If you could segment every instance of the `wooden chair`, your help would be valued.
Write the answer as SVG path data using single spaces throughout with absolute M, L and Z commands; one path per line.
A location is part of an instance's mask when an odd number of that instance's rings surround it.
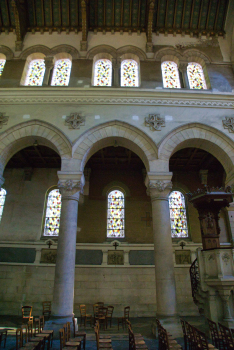
M 50 334 L 45 333 L 41 333 L 41 331 L 40 318 L 35 318 L 35 329 L 34 336 L 40 338 L 44 338 L 44 342 L 46 343 L 47 341 L 47 349 L 49 350 L 50 348 Z
M 38 346 L 37 348 L 32 342 L 30 345 L 31 346 L 23 347 L 23 341 L 22 330 L 23 329 L 19 328 L 17 329 L 16 330 L 16 350 L 39 350 Z
M 41 346 L 44 350 L 45 346 L 45 339 L 42 337 L 34 337 L 33 332 L 33 321 L 29 321 L 28 324 L 27 328 L 29 329 L 27 329 L 28 335 L 27 333 L 28 339 L 26 340 L 30 343 L 35 343 L 40 342 L 41 344 Z
M 85 349 L 86 343 L 86 332 L 82 331 L 76 331 L 75 328 L 75 319 L 73 316 L 73 334 L 74 338 L 77 337 L 81 337 L 82 339 L 83 345 L 83 349 Z
M 108 320 L 110 324 L 110 329 L 112 325 L 112 319 L 114 308 L 113 306 L 109 306 L 107 307 L 106 322 L 106 329 L 108 326 Z
M 198 345 L 197 342 L 196 338 L 195 337 L 194 331 L 194 327 L 190 325 L 187 321 L 185 321 L 185 325 L 186 329 L 187 337 L 189 350 L 196 350 Z
M 97 323 L 95 327 L 94 326 L 96 340 L 97 350 L 101 349 L 102 350 L 113 350 L 112 348 L 111 339 L 102 339 L 102 341 L 99 337 L 99 329 L 98 322 L 99 324 L 98 320 Z
M 213 345 L 208 343 L 207 339 L 206 334 L 197 329 L 198 328 L 193 327 L 194 333 L 196 339 L 197 345 L 197 349 L 202 350 L 212 350 L 216 349 Z
M 98 319 L 100 326 L 103 325 L 103 328 L 105 331 L 106 327 L 106 321 L 107 323 L 106 319 L 108 308 L 106 307 L 101 307 L 103 306 L 99 307 Z
M 145 343 L 144 339 L 136 339 L 132 330 L 129 324 L 128 328 L 129 338 L 129 350 L 143 349 L 147 350 L 148 348 L 146 344 Z
M 130 307 L 128 306 L 124 308 L 124 316 L 122 317 L 118 317 L 118 329 L 119 331 L 119 326 L 122 322 L 122 324 L 123 329 L 126 328 L 126 320 L 129 320 Z
M 98 320 L 99 312 L 99 307 L 100 309 L 99 303 L 98 305 L 97 303 L 93 305 L 93 320 L 94 326 Z
M 81 348 L 80 344 L 82 343 L 78 342 L 72 342 L 68 341 L 67 343 L 66 339 L 65 328 L 67 327 L 64 327 L 59 330 L 60 347 L 60 349 L 65 349 L 65 348 L 69 350 L 73 349 L 75 350 L 79 350 Z
M 49 340 L 51 348 L 53 343 L 54 330 L 44 330 L 44 316 L 39 316 L 39 318 L 40 324 L 39 322 L 40 330 L 40 334 L 48 334 L 49 336 Z
M 184 350 L 187 350 L 188 348 L 188 336 L 186 330 L 185 321 L 181 319 L 180 320 L 182 327 L 184 339 Z
M 213 345 L 217 348 L 223 348 L 222 338 L 220 334 L 216 323 L 209 319 L 207 319 L 209 325 L 210 333 L 212 340 Z
M 1 349 L 1 344 L 3 340 L 4 342 L 4 348 L 6 347 L 7 333 L 7 329 L 1 329 L 0 332 L 0 347 Z
M 223 345 L 223 349 L 226 350 L 234 349 L 234 343 L 231 330 L 227 327 L 219 323 L 218 323 L 222 340 Z
M 86 311 L 86 306 L 85 304 L 81 304 L 80 307 L 80 316 L 81 314 L 80 318 L 81 316 L 80 322 L 80 326 L 82 326 L 82 320 L 84 320 L 84 327 L 86 327 L 86 323 L 87 321 L 90 322 L 90 326 L 92 326 L 92 316 L 91 314 L 87 314 Z
M 101 335 L 100 332 L 100 325 L 99 321 L 97 321 L 95 327 L 97 328 L 99 336 L 100 341 L 102 341 L 104 339 L 111 339 L 111 336 L 109 335 Z
M 43 311 L 43 315 L 45 318 L 45 316 L 49 318 L 51 314 L 51 301 L 44 301 L 43 303 L 42 301 Z
M 37 339 L 33 339 L 33 338 L 29 340 L 28 333 L 28 325 L 23 325 L 21 326 L 22 334 L 22 347 L 26 348 L 30 348 L 30 350 L 32 346 L 36 349 L 44 349 L 44 342 L 43 338 Z
M 33 321 L 32 310 L 32 306 L 22 306 L 22 322 L 24 323 L 28 323 L 28 321 Z
M 66 341 L 69 342 L 67 341 L 74 342 L 80 342 L 80 344 L 83 340 L 83 338 L 81 337 L 73 337 L 72 339 L 71 335 L 70 322 L 67 322 L 66 325 L 67 326 L 66 329 Z

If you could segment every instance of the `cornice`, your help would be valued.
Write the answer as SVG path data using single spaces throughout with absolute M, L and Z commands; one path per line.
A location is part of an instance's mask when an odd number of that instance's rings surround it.
M 111 88 L 63 88 L 41 87 L 21 87 L 17 88 L 0 88 L 0 105 L 43 104 L 71 104 L 88 105 L 92 104 L 105 105 L 131 105 L 154 106 L 190 107 L 199 108 L 217 108 L 234 109 L 234 94 L 230 93 L 214 93 L 210 91 L 199 91 L 199 92 L 191 90 L 181 91 L 176 91 L 143 89 L 135 90 L 137 89 Z

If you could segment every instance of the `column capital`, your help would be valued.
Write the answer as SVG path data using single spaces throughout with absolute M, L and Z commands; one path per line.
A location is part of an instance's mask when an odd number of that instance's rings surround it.
M 152 200 L 162 199 L 167 200 L 169 194 L 173 186 L 171 181 L 172 175 L 173 174 L 169 172 L 167 173 L 148 173 L 145 180 L 145 184 L 147 188 L 148 192 L 151 197 Z
M 66 173 L 59 171 L 58 174 L 59 179 L 58 183 L 58 187 L 62 195 L 62 200 L 70 199 L 71 200 L 75 200 L 79 201 L 79 196 L 81 192 L 82 194 L 84 183 L 85 185 L 85 181 L 83 173 Z
M 46 69 L 51 69 L 54 65 L 54 57 L 45 57 L 44 60 Z

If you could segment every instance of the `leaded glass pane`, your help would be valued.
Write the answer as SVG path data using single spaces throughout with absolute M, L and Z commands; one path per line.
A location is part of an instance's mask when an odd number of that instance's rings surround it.
M 1 221 L 3 212 L 4 206 L 6 196 L 6 192 L 7 193 L 5 189 L 2 188 L 0 191 L 0 223 Z
M 124 236 L 124 195 L 121 191 L 117 190 L 116 190 L 109 192 L 108 199 L 107 220 L 107 237 L 118 237 L 123 238 Z
M 170 193 L 169 200 L 170 215 L 171 227 L 171 234 L 173 238 L 182 237 L 188 237 L 187 218 L 186 212 L 185 199 L 183 195 L 180 191 L 174 191 Z
M 190 88 L 191 89 L 207 89 L 207 87 L 203 71 L 202 67 L 200 64 L 192 62 L 193 63 L 189 63 L 187 67 L 187 71 Z
M 163 83 L 163 87 L 166 88 L 181 88 L 178 69 L 176 62 L 166 61 L 162 63 L 162 69 Z
M 110 60 L 106 59 L 101 59 L 97 61 L 96 61 L 95 65 L 94 80 L 94 86 L 111 86 L 112 78 L 112 65 Z
M 25 85 L 34 86 L 40 86 L 42 85 L 45 71 L 45 64 L 43 59 L 38 59 L 30 62 L 26 79 Z
M 58 236 L 59 232 L 60 223 L 61 207 L 61 194 L 60 194 L 58 189 L 53 189 L 55 190 L 50 191 L 48 195 L 46 211 L 45 220 L 44 231 L 44 235 L 47 236 Z
M 132 60 L 123 60 L 121 64 L 121 86 L 132 87 L 138 87 L 139 83 L 138 82 L 138 65 L 136 61 Z
M 0 75 L 1 77 L 5 64 L 6 61 L 2 59 L 0 59 Z
M 54 86 L 68 86 L 70 77 L 71 65 L 71 61 L 68 59 L 62 59 L 56 61 L 53 72 L 52 81 L 51 85 Z

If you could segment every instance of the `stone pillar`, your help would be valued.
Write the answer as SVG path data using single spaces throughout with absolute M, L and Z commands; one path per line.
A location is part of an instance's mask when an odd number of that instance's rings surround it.
M 171 175 L 166 176 L 161 178 L 149 181 L 148 186 L 149 192 L 151 197 L 154 241 L 155 263 L 156 292 L 157 308 L 157 316 L 176 316 L 176 297 L 175 278 L 173 256 L 173 251 L 171 235 L 170 218 L 168 196 L 172 188 Z
M 44 61 L 45 63 L 45 69 L 46 67 L 43 81 L 43 86 L 48 86 L 50 83 L 49 79 L 50 77 L 50 73 L 54 66 L 54 58 L 52 57 L 45 57 Z
M 55 273 L 52 312 L 53 318 L 63 319 L 63 322 L 70 321 L 72 320 L 73 313 L 74 291 L 75 262 L 76 250 L 77 221 L 78 215 L 78 208 L 79 194 L 83 187 L 83 183 L 73 176 L 68 177 L 63 175 L 64 176 L 59 176 L 60 180 L 58 184 L 62 197 L 61 218 L 58 242 L 57 255 Z
M 112 60 L 112 67 L 113 71 L 112 82 L 113 80 L 112 86 L 115 87 L 120 87 L 120 65 L 118 61 Z

